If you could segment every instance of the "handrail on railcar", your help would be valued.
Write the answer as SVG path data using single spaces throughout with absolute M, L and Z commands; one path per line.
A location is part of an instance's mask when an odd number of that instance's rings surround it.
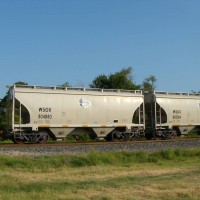
M 33 85 L 35 86 L 29 85 L 20 85 L 16 84 L 12 86 L 6 86 L 9 88 L 19 88 L 36 89 L 44 89 L 57 90 L 72 91 L 70 90 L 81 91 L 88 91 L 93 92 L 91 91 L 98 92 L 108 92 L 125 93 L 142 94 L 142 90 L 133 90 L 117 89 L 110 89 L 94 88 L 77 87 L 70 87 L 54 86 L 45 86 Z
M 155 91 L 152 93 L 157 94 L 172 95 L 176 95 L 191 96 L 200 96 L 200 93 L 192 93 L 178 92 L 171 92 L 159 91 Z

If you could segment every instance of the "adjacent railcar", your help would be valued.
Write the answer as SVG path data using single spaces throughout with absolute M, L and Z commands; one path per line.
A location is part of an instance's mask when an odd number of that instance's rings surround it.
M 16 143 L 29 142 L 38 142 L 42 143 L 47 141 L 49 137 L 56 139 L 62 139 L 69 135 L 76 135 L 86 133 L 97 138 L 109 138 L 113 140 L 117 139 L 128 140 L 136 137 L 140 134 L 144 132 L 145 123 L 144 116 L 144 97 L 141 90 L 136 91 L 116 90 L 76 88 L 54 87 L 35 86 L 15 85 L 10 88 L 10 94 L 8 110 L 9 134 Z
M 155 92 L 149 93 L 144 94 L 145 103 L 146 125 L 146 134 L 147 138 L 150 138 L 160 136 L 164 138 L 169 137 L 173 137 L 177 134 L 182 135 L 186 134 L 194 128 L 200 125 L 200 94 L 179 93 L 159 92 Z

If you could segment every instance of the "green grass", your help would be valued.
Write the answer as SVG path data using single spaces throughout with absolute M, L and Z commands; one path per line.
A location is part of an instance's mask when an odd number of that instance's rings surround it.
M 156 200 L 160 199 L 169 200 L 198 200 L 200 195 L 200 149 L 193 150 L 177 149 L 167 149 L 156 153 L 134 152 L 98 152 L 94 150 L 87 154 L 56 155 L 42 156 L 33 156 L 12 155 L 8 156 L 4 155 L 0 155 L 0 200 L 14 200 L 40 199 L 44 200 L 49 199 L 60 199 L 83 200 L 88 199 L 93 200 L 108 200 L 121 199 L 125 200 L 144 199 Z
M 199 132 L 195 132 L 191 131 L 184 137 L 189 138 L 200 138 L 200 133 Z
M 172 161 L 174 162 L 189 158 L 200 158 L 200 149 L 189 150 L 183 149 L 178 149 L 174 150 L 172 149 L 162 150 L 163 151 L 153 153 L 149 153 L 141 151 L 137 152 L 130 152 L 126 151 L 120 152 L 98 152 L 94 150 L 87 154 L 83 153 L 78 154 L 64 155 L 39 156 L 8 156 L 0 155 L 0 170 L 11 168 L 9 169 L 16 168 L 31 170 L 36 169 L 41 171 L 50 169 L 54 168 L 73 167 L 99 166 L 130 166 L 139 163 L 156 163 L 163 164 L 167 161 Z

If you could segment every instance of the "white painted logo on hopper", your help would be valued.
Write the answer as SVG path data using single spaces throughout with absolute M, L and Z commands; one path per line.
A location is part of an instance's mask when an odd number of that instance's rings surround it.
M 83 97 L 81 97 L 79 101 L 80 105 L 84 108 L 88 108 L 91 107 L 91 102 L 87 99 Z

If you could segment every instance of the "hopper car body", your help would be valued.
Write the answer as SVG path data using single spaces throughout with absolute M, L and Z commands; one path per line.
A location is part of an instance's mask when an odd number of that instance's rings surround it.
M 157 136 L 165 137 L 169 135 L 171 137 L 175 136 L 176 134 L 181 135 L 189 134 L 187 133 L 196 127 L 200 126 L 200 94 L 181 93 L 163 92 L 153 92 L 144 94 L 146 121 L 146 133 L 147 137 L 151 138 Z
M 16 143 L 27 142 L 38 142 L 42 143 L 47 141 L 49 137 L 56 139 L 62 139 L 69 135 L 77 135 L 80 133 L 87 133 L 92 136 L 98 138 L 104 138 L 128 140 L 135 137 L 144 132 L 145 125 L 144 118 L 144 97 L 141 91 L 111 90 L 97 89 L 54 87 L 35 86 L 15 85 L 10 88 L 9 94 L 8 113 L 8 126 L 9 134 Z
M 10 87 L 9 92 L 9 98 L 7 111 L 8 113 L 8 126 L 7 137 L 13 139 L 15 143 L 34 142 L 44 143 L 50 138 L 55 140 L 62 139 L 69 135 L 78 136 L 85 134 L 89 135 L 93 138 L 112 140 L 122 140 L 126 141 L 138 138 L 145 135 L 147 139 L 158 138 L 172 138 L 178 135 L 188 134 L 190 130 L 200 127 L 200 94 L 160 92 L 154 92 L 144 93 L 139 90 L 123 90 L 111 89 L 79 88 L 53 87 L 39 86 L 15 85 Z

